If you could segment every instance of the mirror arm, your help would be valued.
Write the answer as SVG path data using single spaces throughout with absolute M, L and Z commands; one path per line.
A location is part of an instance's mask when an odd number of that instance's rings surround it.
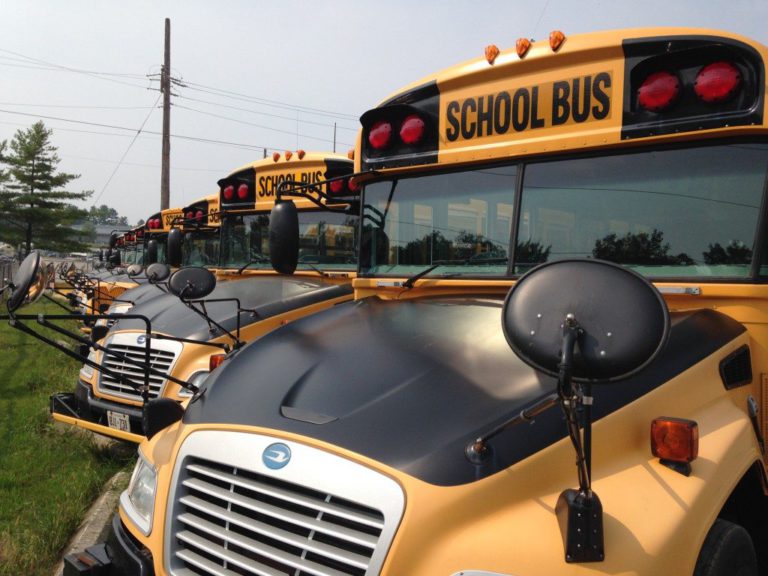
M 225 299 L 209 299 L 190 301 L 182 300 L 188 307 L 207 321 L 209 325 L 209 329 L 214 326 L 231 338 L 235 349 L 240 348 L 244 343 L 239 339 L 240 333 L 240 318 L 241 306 L 239 298 L 227 298 Z M 205 309 L 205 302 L 227 302 L 229 301 L 235 302 L 238 310 L 237 319 L 236 335 L 233 334 L 210 317 Z M 197 303 L 203 306 L 203 311 L 199 310 L 193 305 Z
M 68 312 L 71 310 L 66 306 L 57 300 L 48 295 L 49 294 L 43 293 L 42 297 L 55 304 Z M 60 295 L 65 296 L 65 295 L 55 289 L 54 288 L 53 292 Z

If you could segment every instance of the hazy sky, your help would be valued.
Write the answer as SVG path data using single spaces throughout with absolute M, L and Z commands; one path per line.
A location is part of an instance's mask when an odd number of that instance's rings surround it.
M 163 1 L 129 0 L 0 0 L 0 142 L 41 118 L 54 131 L 52 140 L 62 159 L 60 170 L 82 175 L 68 189 L 95 191 L 87 205 L 107 203 L 134 223 L 160 209 L 161 114 L 157 79 L 163 56 L 164 18 L 171 18 L 171 66 L 173 75 L 186 85 L 175 87 L 171 123 L 171 206 L 180 206 L 217 190 L 216 181 L 236 168 L 262 157 L 263 150 L 332 150 L 335 122 L 337 151 L 346 152 L 354 141 L 360 115 L 399 88 L 445 67 L 483 55 L 483 48 L 491 42 L 506 50 L 520 37 L 546 39 L 553 28 L 569 34 L 639 26 L 688 26 L 717 28 L 739 33 L 768 44 L 768 0 L 559 0 L 411 1 L 317 0 L 313 1 L 209 0 Z

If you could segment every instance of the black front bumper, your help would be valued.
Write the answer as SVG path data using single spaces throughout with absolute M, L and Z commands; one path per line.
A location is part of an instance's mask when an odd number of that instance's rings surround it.
M 117 513 L 113 519 L 111 529 L 106 543 L 97 544 L 82 551 L 65 556 L 63 576 L 154 576 L 153 558 L 151 552 L 134 539 L 125 528 Z
M 144 435 L 143 426 L 143 412 L 141 408 L 98 398 L 93 395 L 91 386 L 78 380 L 74 393 L 61 393 L 53 394 L 50 398 L 50 412 L 86 421 L 108 427 L 107 411 L 128 415 L 131 433 Z

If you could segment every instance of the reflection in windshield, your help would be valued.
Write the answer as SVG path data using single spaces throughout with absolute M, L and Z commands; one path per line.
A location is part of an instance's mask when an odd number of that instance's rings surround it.
M 219 240 L 218 231 L 207 230 L 209 231 L 193 231 L 185 233 L 182 246 L 182 266 L 216 267 L 218 263 Z
M 355 270 L 357 266 L 356 260 L 357 248 L 356 240 L 358 216 L 322 210 L 299 210 L 299 261 L 298 268 L 343 269 Z M 228 268 L 240 268 L 246 265 L 251 269 L 272 269 L 269 256 L 269 214 L 255 214 L 227 215 L 222 223 L 222 266 Z
M 507 260 L 512 256 L 511 273 L 520 275 L 539 263 L 568 258 L 597 258 L 623 264 L 651 277 L 745 277 L 751 273 L 754 245 L 768 162 L 768 146 L 759 142 L 657 151 L 644 151 L 608 156 L 532 163 L 525 166 L 519 206 L 514 206 L 518 171 L 515 165 L 370 183 L 364 189 L 361 265 L 362 273 L 411 276 L 432 265 L 440 264 L 429 276 L 507 275 Z M 517 237 L 510 243 L 514 221 Z

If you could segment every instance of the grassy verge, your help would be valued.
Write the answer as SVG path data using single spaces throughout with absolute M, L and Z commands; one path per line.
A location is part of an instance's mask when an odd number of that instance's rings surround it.
M 97 446 L 91 437 L 82 432 L 55 427 L 48 413 L 48 397 L 52 392 L 72 391 L 81 364 L 62 353 L 9 326 L 6 321 L 0 321 L 0 576 L 21 574 L 49 576 L 65 545 L 80 523 L 87 508 L 98 495 L 106 480 L 121 468 L 130 468 L 134 458 L 132 450 L 116 450 Z M 61 308 L 43 300 L 34 305 L 23 309 L 20 313 L 62 313 Z M 48 334 L 54 339 L 61 339 L 59 335 Z M 68 327 L 77 330 L 72 322 Z

